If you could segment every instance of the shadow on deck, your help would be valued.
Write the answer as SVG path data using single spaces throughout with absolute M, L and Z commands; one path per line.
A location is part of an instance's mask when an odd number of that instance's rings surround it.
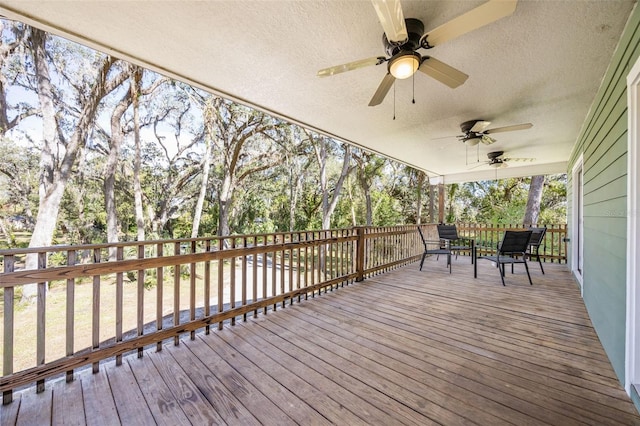
M 37 395 L 33 388 L 17 393 L 14 403 L 0 408 L 1 424 L 169 424 L 385 424 L 479 424 L 483 425 L 520 424 L 578 425 L 640 424 L 640 417 L 619 383 L 593 329 L 577 287 L 564 265 L 545 264 L 546 275 L 542 275 L 537 264 L 530 264 L 534 285 L 530 287 L 522 268 L 506 276 L 506 288 L 501 285 L 497 270 L 488 261 L 479 264 L 479 278 L 475 280 L 468 256 L 457 259 L 450 276 L 443 260 L 428 259 L 421 273 L 416 263 L 333 291 L 226 328 L 184 339 L 179 347 L 167 342 L 161 352 L 147 350 L 143 358 L 126 357 L 121 368 L 107 362 L 98 374 L 82 371 L 74 382 L 48 381 L 46 391 Z

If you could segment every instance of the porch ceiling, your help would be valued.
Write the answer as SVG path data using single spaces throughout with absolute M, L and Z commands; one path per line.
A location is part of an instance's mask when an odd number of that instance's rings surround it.
M 411 103 L 412 80 L 396 81 L 395 121 L 393 89 L 379 107 L 366 106 L 386 71 L 386 65 L 370 67 L 321 79 L 315 76 L 320 68 L 384 54 L 381 38 L 383 32 L 371 3 L 364 1 L 140 1 L 116 3 L 109 1 L 14 1 L 0 0 L 0 13 L 85 44 L 278 115 L 425 170 L 431 177 L 443 175 L 446 182 L 565 172 L 567 160 L 635 1 L 631 0 L 595 1 L 520 1 L 513 15 L 431 49 L 428 54 L 470 75 L 465 84 L 453 90 L 420 73 L 415 79 L 415 105 Z M 532 129 L 495 135 L 496 143 L 478 148 L 481 162 L 489 151 L 503 150 L 510 157 L 535 157 L 533 163 L 511 163 L 508 168 L 496 170 L 484 165 L 470 170 L 476 160 L 476 148 L 465 153 L 465 145 L 452 136 L 460 133 L 459 123 L 474 119 L 489 120 L 492 127 L 531 122 Z M 405 17 L 422 19 L 427 31 L 483 3 L 479 1 L 402 1 Z

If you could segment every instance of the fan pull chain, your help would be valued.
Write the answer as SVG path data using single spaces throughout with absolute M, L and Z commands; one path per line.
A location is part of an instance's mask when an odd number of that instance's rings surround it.
M 415 104 L 415 69 L 414 72 L 412 75 L 412 103 Z
M 396 86 L 394 83 L 394 92 L 393 109 L 393 120 L 396 120 Z

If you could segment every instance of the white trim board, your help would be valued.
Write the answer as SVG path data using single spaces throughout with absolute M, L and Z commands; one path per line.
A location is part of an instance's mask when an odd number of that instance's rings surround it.
M 584 296 L 583 275 L 583 264 L 584 232 L 583 221 L 578 215 L 584 216 L 583 209 L 584 194 L 583 190 L 584 186 L 583 177 L 583 154 L 581 153 L 573 166 L 571 171 L 573 191 L 572 196 L 571 239 L 571 270 L 578 283 L 580 286 L 581 296 Z M 581 188 L 576 189 L 576 182 L 579 180 Z M 580 180 L 576 179 L 578 172 L 580 175 Z M 576 236 L 576 229 L 579 236 Z M 583 262 L 579 266 L 578 262 Z
M 639 275 L 640 249 L 638 242 L 640 238 L 640 198 L 638 194 L 640 187 L 640 150 L 638 144 L 640 137 L 640 59 L 638 59 L 627 77 L 628 127 L 627 201 L 627 258 L 626 285 L 627 295 L 626 312 L 625 371 L 625 390 L 630 396 L 632 384 L 636 385 L 640 384 L 640 279 Z

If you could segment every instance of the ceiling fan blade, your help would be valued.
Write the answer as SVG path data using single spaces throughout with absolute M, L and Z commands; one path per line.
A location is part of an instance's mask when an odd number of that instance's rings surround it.
M 425 34 L 421 40 L 421 46 L 425 37 L 428 45 L 435 46 L 462 35 L 510 15 L 516 10 L 517 0 L 491 0 L 478 7 L 469 11 L 438 27 Z
M 368 105 L 373 106 L 379 105 L 384 99 L 395 81 L 395 77 L 394 77 L 388 72 L 383 79 L 379 86 Z
M 400 2 L 400 0 L 371 0 L 387 38 L 389 42 L 401 44 L 408 40 L 408 34 L 402 9 Z
M 507 161 L 522 162 L 531 162 L 535 161 L 535 158 L 504 158 L 503 161 Z
M 379 64 L 385 61 L 385 57 L 373 57 L 369 58 L 356 61 L 323 69 L 318 71 L 317 74 L 318 77 L 325 77 L 365 67 Z
M 492 123 L 489 121 L 477 121 L 472 128 L 468 130 L 471 132 L 479 133 L 481 132 Z
M 492 144 L 496 142 L 496 140 L 488 136 L 483 134 L 481 138 L 481 142 L 486 145 L 488 145 Z
M 523 123 L 525 124 L 514 125 L 502 127 L 491 129 L 484 131 L 485 134 L 489 134 L 512 131 L 523 130 L 531 128 L 534 125 L 531 123 Z
M 468 79 L 468 75 L 432 57 L 427 56 L 423 60 L 419 68 L 420 71 L 448 86 L 451 88 L 455 88 L 461 85 Z
M 462 138 L 465 136 L 463 135 L 450 135 L 448 136 L 439 137 L 435 138 L 431 138 L 430 140 L 440 140 L 445 139 L 458 138 Z

